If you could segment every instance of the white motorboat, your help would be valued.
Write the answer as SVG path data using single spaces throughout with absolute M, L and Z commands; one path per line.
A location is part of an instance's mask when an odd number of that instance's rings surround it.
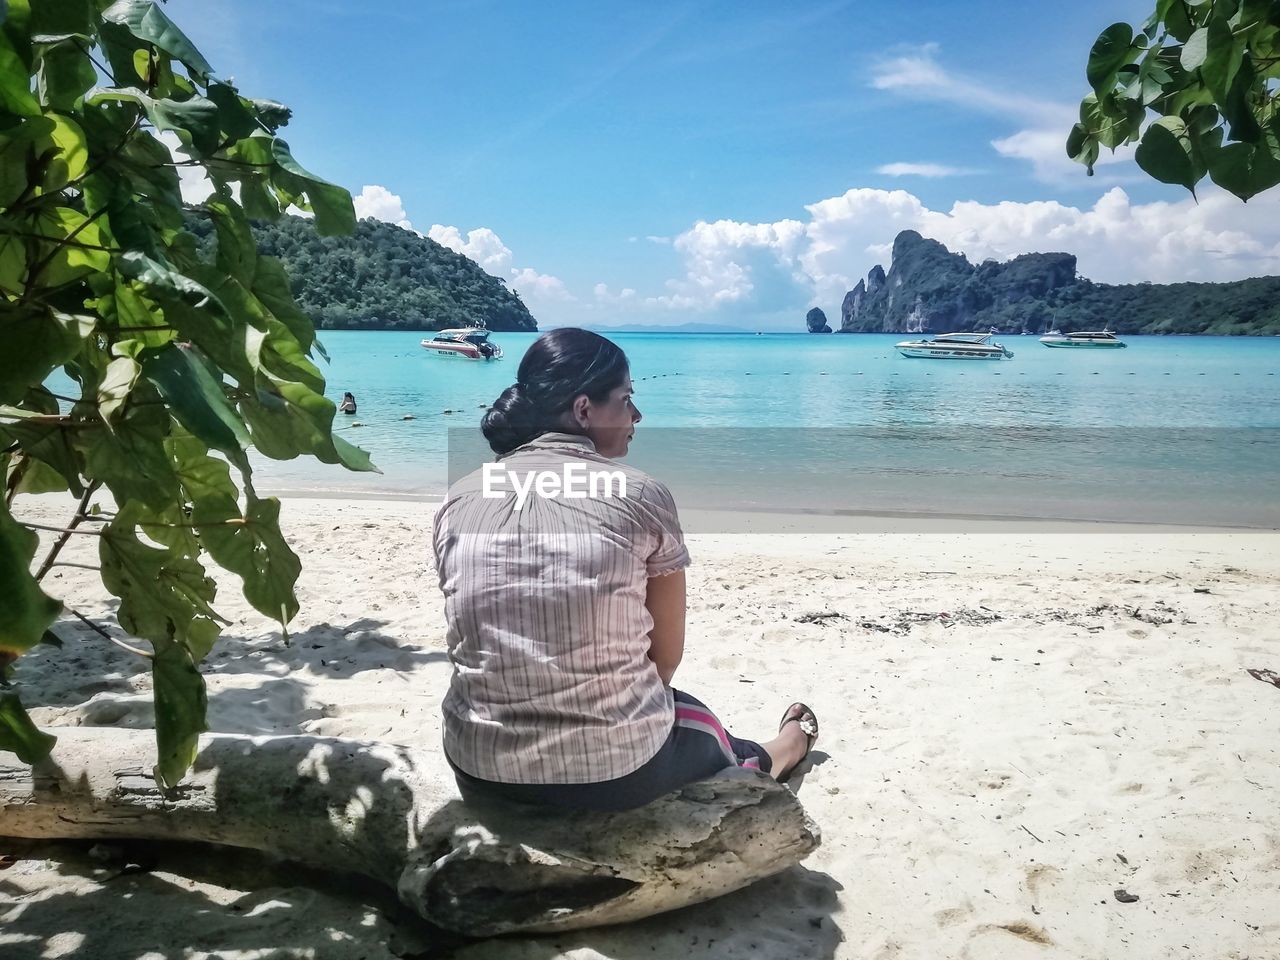
M 933 336 L 927 339 L 900 342 L 894 346 L 904 357 L 917 358 L 992 360 L 1012 359 L 1013 353 L 995 340 L 993 334 L 971 333 L 951 333 Z
M 472 360 L 496 360 L 504 358 L 501 347 L 489 339 L 489 332 L 482 323 L 474 326 L 441 330 L 433 338 L 421 340 L 421 346 L 435 355 Z
M 1056 348 L 1081 348 L 1104 349 L 1124 348 L 1128 345 L 1118 338 L 1115 333 L 1105 329 L 1101 331 L 1077 331 L 1064 334 L 1054 329 L 1038 340 L 1047 347 Z

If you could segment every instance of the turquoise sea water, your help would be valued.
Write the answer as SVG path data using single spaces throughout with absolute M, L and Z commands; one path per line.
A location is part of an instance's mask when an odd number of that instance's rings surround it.
M 682 506 L 819 511 L 901 511 L 1280 527 L 1275 476 L 1280 475 L 1280 338 L 1128 337 L 1128 350 L 1067 351 L 1044 348 L 1034 336 L 999 337 L 1016 355 L 1007 363 L 905 359 L 892 350 L 903 335 L 763 335 L 617 334 L 612 337 L 628 352 L 643 418 L 628 460 L 668 481 Z M 495 334 L 508 359 L 482 364 L 439 358 L 420 348 L 421 333 L 329 332 L 322 338 L 333 360 L 325 371 L 333 399 L 350 389 L 360 402 L 356 417 L 340 417 L 337 426 L 348 439 L 371 451 L 382 475 L 359 475 L 309 462 L 261 463 L 262 486 L 282 491 L 439 496 L 447 486 L 450 450 L 455 471 L 478 461 L 484 452 L 477 430 L 483 408 L 514 380 L 520 357 L 535 334 Z

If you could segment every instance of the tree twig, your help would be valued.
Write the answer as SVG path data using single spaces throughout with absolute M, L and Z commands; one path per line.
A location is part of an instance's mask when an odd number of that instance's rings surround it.
M 148 658 L 154 658 L 153 653 L 131 645 L 113 636 L 81 614 L 77 611 L 68 608 L 68 611 L 85 625 L 96 633 L 114 644 L 131 653 Z
M 78 535 L 101 536 L 101 531 L 91 530 L 79 530 L 74 527 L 78 526 L 80 518 L 73 518 L 73 526 L 61 527 L 50 525 L 23 521 L 19 521 L 20 525 L 32 530 L 37 530 L 60 533 L 68 536 L 74 534 Z
M 48 572 L 80 522 L 79 516 L 85 514 L 92 496 L 100 486 L 100 481 L 94 481 L 88 484 L 69 525 L 54 544 L 45 558 L 35 576 L 36 581 L 40 581 Z

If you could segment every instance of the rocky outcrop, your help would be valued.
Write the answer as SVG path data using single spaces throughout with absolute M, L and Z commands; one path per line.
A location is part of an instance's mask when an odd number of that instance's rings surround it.
M 816 307 L 809 310 L 806 316 L 806 324 L 809 333 L 833 333 L 832 329 L 829 325 L 824 311 Z
M 965 257 L 914 231 L 904 231 L 895 238 L 888 274 L 878 264 L 846 294 L 842 304 L 840 332 L 933 333 L 959 331 L 1043 332 L 1054 326 L 1066 331 L 1108 326 L 1120 333 L 1250 335 L 1280 335 L 1280 277 L 1259 277 L 1221 283 L 1134 284 L 1120 285 L 1098 284 L 1076 274 L 1076 257 L 1067 253 L 1029 253 L 1004 262 L 989 260 L 975 267 Z
M 976 268 L 961 254 L 950 253 L 944 245 L 908 229 L 894 239 L 891 267 L 887 273 L 878 265 L 846 295 L 842 307 L 841 332 L 941 332 L 990 328 L 1013 309 L 1040 307 L 1051 293 L 1076 282 L 1076 257 L 1066 253 L 1028 254 L 1004 263 L 989 260 Z

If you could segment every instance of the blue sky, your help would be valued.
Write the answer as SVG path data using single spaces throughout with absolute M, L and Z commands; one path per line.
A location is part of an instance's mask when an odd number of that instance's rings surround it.
M 1280 271 L 1277 203 L 1260 198 L 1246 207 L 1208 190 L 1197 205 L 1178 189 L 1149 182 L 1123 156 L 1091 178 L 1063 157 L 1061 146 L 1084 91 L 1084 58 L 1099 31 L 1114 20 L 1142 21 L 1154 0 L 1087 0 L 1070 4 L 987 2 L 675 3 L 339 2 L 172 0 L 166 8 L 224 76 L 233 76 L 246 94 L 278 99 L 295 109 L 286 136 L 305 165 L 352 190 L 361 212 L 408 225 L 470 255 L 519 290 L 544 326 L 565 323 L 722 323 L 753 328 L 796 328 L 812 304 L 837 318 L 843 291 L 880 261 L 900 228 L 912 227 L 978 259 L 1045 249 L 1077 253 L 1082 273 L 1104 281 L 1223 279 Z

